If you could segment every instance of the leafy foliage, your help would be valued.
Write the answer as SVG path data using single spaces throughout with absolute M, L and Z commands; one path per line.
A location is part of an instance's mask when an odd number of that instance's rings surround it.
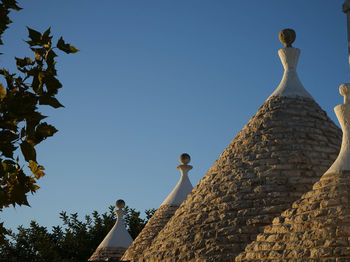
M 29 205 L 27 198 L 27 193 L 33 193 L 38 189 L 37 180 L 44 176 L 44 167 L 38 164 L 36 151 L 35 147 L 47 138 L 54 135 L 57 131 L 55 127 L 43 121 L 46 117 L 38 111 L 39 105 L 46 105 L 55 108 L 64 107 L 55 97 L 62 86 L 57 77 L 55 57 L 57 56 L 54 50 L 58 49 L 67 53 L 74 53 L 80 50 L 64 42 L 61 36 L 55 47 L 52 43 L 52 37 L 49 27 L 43 34 L 28 27 L 29 38 L 26 42 L 33 53 L 33 58 L 26 57 L 22 58 L 15 57 L 18 72 L 14 74 L 4 69 L 0 69 L 0 75 L 5 79 L 5 84 L 0 83 L 0 211 L 5 207 L 20 205 Z M 11 10 L 20 10 L 15 0 L 0 0 L 0 44 L 2 44 L 1 36 L 11 22 L 8 16 Z M 26 175 L 20 156 L 23 156 L 25 162 L 28 166 L 31 173 Z M 6 232 L 0 222 L 0 245 L 3 240 L 3 236 Z
M 18 6 L 16 1 L 14 0 L 2 0 L 0 3 L 0 45 L 4 44 L 1 38 L 1 37 L 4 32 L 8 27 L 9 24 L 12 23 L 8 15 L 9 15 L 11 9 L 18 11 L 22 9 L 19 7 Z
M 68 214 L 62 211 L 60 217 L 64 226 L 53 226 L 51 233 L 44 227 L 39 225 L 34 221 L 31 222 L 29 228 L 25 228 L 22 226 L 18 227 L 18 233 L 11 232 L 4 245 L 0 246 L 0 260 L 7 261 L 36 261 L 86 261 L 92 254 L 113 226 L 116 219 L 113 206 L 109 206 L 109 211 L 100 215 L 96 210 L 90 215 L 86 215 L 84 221 L 78 219 L 78 213 Z M 150 209 L 145 211 L 146 217 L 145 219 L 140 218 L 140 212 L 132 208 L 125 207 L 125 216 L 126 226 L 131 236 L 135 239 L 156 210 Z

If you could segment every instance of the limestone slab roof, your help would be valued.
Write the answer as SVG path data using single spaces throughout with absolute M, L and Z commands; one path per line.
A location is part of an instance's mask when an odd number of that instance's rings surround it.
M 248 245 L 243 253 L 236 258 L 236 261 L 308 261 L 350 261 L 350 168 L 349 164 L 350 158 L 350 145 L 349 141 L 350 129 L 350 104 L 346 103 L 338 106 L 335 109 L 336 114 L 343 129 L 343 141 L 339 155 L 334 163 L 314 186 L 311 191 L 307 192 L 288 209 L 279 216 L 274 219 L 272 225 L 266 227 L 263 233 L 258 235 L 256 241 Z M 350 94 L 350 83 L 346 86 L 346 93 Z
M 311 97 L 284 93 L 279 93 L 270 97 L 237 135 L 216 161 L 212 167 L 177 210 L 174 215 L 154 239 L 151 245 L 142 255 L 143 261 L 232 261 L 251 242 L 263 231 L 264 227 L 270 224 L 274 218 L 290 207 L 304 193 L 311 189 L 313 185 L 328 168 L 335 159 L 339 151 L 341 139 L 341 131 Z M 288 84 L 285 90 L 294 86 Z M 295 83 L 291 82 L 287 79 L 285 83 Z
M 237 256 L 236 261 L 308 261 L 312 262 L 321 261 L 350 261 L 350 196 L 349 192 L 350 184 L 350 171 L 341 171 L 334 173 L 328 173 L 318 182 L 314 185 L 313 190 L 303 195 L 300 200 L 294 202 L 292 208 L 286 210 L 278 217 L 274 219 L 272 225 L 267 226 L 262 234 L 258 235 L 255 241 L 248 245 L 243 253 Z

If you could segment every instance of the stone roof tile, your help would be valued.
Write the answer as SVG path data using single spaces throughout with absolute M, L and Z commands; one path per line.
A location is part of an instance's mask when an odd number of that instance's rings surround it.
M 349 164 L 350 154 L 350 146 L 349 142 L 350 128 L 350 104 L 347 97 L 350 93 L 350 84 L 341 85 L 341 92 L 345 97 L 345 103 L 334 108 L 343 130 L 343 140 L 340 152 L 336 160 L 321 178 L 318 182 L 314 184 L 312 190 L 306 193 L 298 200 L 294 202 L 290 208 L 286 210 L 279 216 L 272 220 L 272 224 L 266 227 L 263 233 L 258 235 L 255 241 L 245 247 L 245 251 L 235 258 L 237 262 L 248 261 L 270 261 L 273 259 L 287 261 L 291 261 L 295 260 L 302 261 L 350 261 L 350 190 L 350 168 Z
M 329 119 L 327 115 L 311 97 L 289 92 L 298 89 L 302 85 L 296 85 L 294 72 L 292 80 L 284 79 L 282 83 L 286 92 L 277 92 L 266 101 L 233 140 L 220 156 L 187 198 L 176 211 L 174 215 L 154 239 L 150 247 L 142 254 L 140 261 L 232 261 L 258 234 L 263 232 L 264 227 L 271 224 L 273 219 L 291 206 L 293 202 L 310 189 L 336 158 L 339 151 L 341 139 L 341 130 Z M 289 57 L 284 57 L 285 62 Z

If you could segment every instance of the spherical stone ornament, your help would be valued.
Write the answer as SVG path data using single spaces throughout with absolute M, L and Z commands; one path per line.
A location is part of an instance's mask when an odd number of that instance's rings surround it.
M 284 47 L 292 47 L 292 43 L 294 42 L 296 38 L 296 34 L 294 30 L 292 29 L 286 28 L 288 29 L 281 30 L 279 34 L 279 40 L 282 41 L 280 42 L 286 46 Z
M 116 205 L 118 209 L 119 208 L 120 209 L 125 207 L 125 201 L 121 199 L 120 199 L 116 201 Z
M 186 165 L 190 162 L 191 158 L 189 154 L 185 153 L 184 153 L 180 155 L 180 163 L 184 165 Z
M 341 84 L 339 88 L 339 91 L 342 96 L 349 96 L 350 94 L 350 84 L 346 83 L 347 84 Z

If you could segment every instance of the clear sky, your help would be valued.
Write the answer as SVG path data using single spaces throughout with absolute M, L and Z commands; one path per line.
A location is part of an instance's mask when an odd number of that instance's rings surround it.
M 286 28 L 294 28 L 298 36 L 293 46 L 301 49 L 298 71 L 302 83 L 320 105 L 338 125 L 332 108 L 343 101 L 338 92 L 339 85 L 350 80 L 347 53 L 346 18 L 341 9 L 343 1 L 311 0 L 282 1 L 278 0 L 259 1 L 227 0 L 159 0 L 51 1 L 18 1 L 23 10 L 12 14 L 13 23 L 4 35 L 5 46 L 0 46 L 0 66 L 10 69 L 14 68 L 14 56 L 22 57 L 30 52 L 23 40 L 27 39 L 26 25 L 41 32 L 50 27 L 57 40 L 59 35 L 82 51 L 74 55 L 58 54 L 58 76 L 63 85 L 59 98 L 66 108 L 55 110 L 43 109 L 49 120 L 59 131 L 55 136 L 44 141 L 38 148 L 38 162 L 45 166 L 48 175 L 39 182 L 41 189 L 34 195 L 29 197 L 30 207 L 7 208 L 0 215 L 7 228 L 15 228 L 20 225 L 28 226 L 30 220 L 36 220 L 40 224 L 49 227 L 60 224 L 59 212 L 64 210 L 69 213 L 78 212 L 81 218 L 95 210 L 103 212 L 119 198 L 123 198 L 128 206 L 141 210 L 158 207 L 175 186 L 180 176 L 177 168 L 179 155 L 184 152 L 191 154 L 193 169 L 190 173 L 190 179 L 195 186 L 230 142 L 279 84 L 284 71 L 276 51 L 283 47 L 278 38 L 279 30 Z

